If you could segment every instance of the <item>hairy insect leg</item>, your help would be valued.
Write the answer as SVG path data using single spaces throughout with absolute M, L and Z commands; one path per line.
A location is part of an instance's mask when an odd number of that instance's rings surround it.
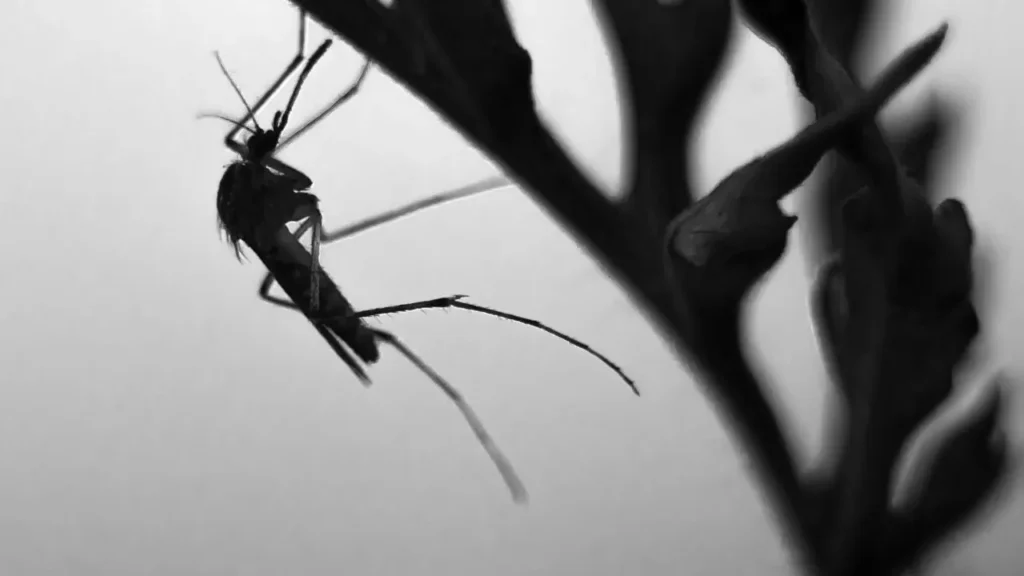
M 369 377 L 358 361 L 344 347 L 336 336 L 324 325 L 315 321 L 311 321 L 315 328 L 329 345 L 335 353 L 347 366 L 354 375 L 367 387 L 371 382 Z
M 293 235 L 287 228 L 282 226 L 276 233 L 278 237 L 278 245 L 295 259 L 300 261 L 309 258 L 310 284 L 310 292 L 309 311 L 313 314 L 318 313 L 320 302 L 320 283 L 319 244 L 317 237 L 320 227 L 320 216 L 318 211 L 305 220 L 314 229 L 314 239 L 311 252 L 307 253 L 301 245 L 292 239 L 299 237 L 298 233 Z M 260 294 L 264 299 L 276 304 L 280 304 L 282 300 L 269 296 L 269 290 L 273 280 L 272 274 L 268 272 L 261 284 Z M 289 307 L 294 306 L 289 303 Z
M 378 329 L 371 329 L 377 338 L 381 341 L 390 344 L 426 375 L 444 392 L 460 411 L 476 437 L 498 470 L 509 489 L 514 500 L 518 503 L 525 503 L 528 497 L 525 487 L 519 478 L 514 469 L 488 432 L 482 422 L 462 395 L 442 377 L 392 334 Z
M 232 121 L 234 127 L 225 137 L 223 144 L 234 152 L 244 156 L 246 152 L 246 144 L 236 138 L 241 130 L 249 130 L 247 124 L 250 120 L 259 128 L 255 117 L 278 93 L 306 59 L 305 55 L 308 14 L 300 8 L 299 15 L 299 34 L 297 51 L 292 60 L 278 77 L 256 102 L 252 107 L 248 105 L 234 81 L 221 63 L 222 70 L 247 108 L 247 115 L 239 122 Z M 301 87 L 312 68 L 323 55 L 332 43 L 332 39 L 327 39 L 315 51 L 301 72 L 285 110 L 275 114 L 272 125 L 275 131 L 282 132 L 287 123 Z M 311 181 L 301 172 L 273 156 L 267 156 L 264 163 L 271 168 L 305 183 L 300 189 L 310 188 Z M 322 112 L 318 118 L 324 116 L 334 109 L 336 105 Z M 294 135 L 284 142 L 294 139 Z M 300 130 L 306 130 L 305 125 Z
M 622 368 L 608 358 L 585 343 L 539 321 L 488 307 L 462 302 L 466 295 L 452 296 L 360 311 L 352 315 L 359 318 L 364 318 L 431 308 L 456 308 L 488 315 L 508 320 L 540 330 L 552 335 L 564 341 L 597 359 L 618 375 L 627 385 L 635 395 L 640 396 L 639 391 L 634 381 L 626 374 Z
M 580 349 L 594 357 L 611 369 L 626 383 L 635 394 L 640 395 L 635 383 L 616 363 L 583 342 L 535 320 L 494 309 L 458 301 L 466 296 L 453 296 L 358 312 L 355 315 L 362 318 L 429 308 L 459 308 L 498 317 L 527 325 L 546 332 Z M 428 208 L 511 185 L 511 181 L 501 176 L 486 179 L 461 188 L 440 193 L 373 217 L 365 219 L 332 232 L 324 233 L 321 243 L 326 244 L 338 241 L 381 225 L 389 223 Z M 268 273 L 261 285 L 261 297 L 274 304 L 279 304 L 284 301 L 268 295 L 273 282 L 272 276 Z M 296 310 L 295 306 L 287 301 L 286 306 Z M 297 237 L 301 235 L 297 230 Z
M 505 187 L 511 184 L 506 178 L 500 176 L 486 179 L 468 186 L 438 194 L 377 216 L 366 219 L 332 232 L 321 234 L 321 244 L 328 244 L 407 216 L 424 209 L 459 199 Z M 270 290 L 274 282 L 272 274 L 267 272 L 262 281 L 259 290 L 259 297 L 272 304 L 301 311 L 300 307 L 288 300 L 270 295 Z M 295 238 L 299 238 L 313 226 L 308 219 L 293 233 Z
M 286 137 L 281 140 L 277 148 L 280 151 L 314 126 L 339 107 L 356 95 L 367 75 L 372 64 L 371 60 L 366 59 L 356 79 L 337 97 L 314 116 Z
M 311 222 L 312 234 L 310 256 L 311 254 L 310 278 L 311 282 L 310 287 L 310 309 L 311 313 L 315 314 L 319 311 L 320 295 L 320 264 L 319 257 L 321 240 L 322 222 L 322 214 L 317 210 L 306 222 Z
M 310 296 L 309 311 L 314 314 L 318 312 L 320 303 L 320 265 L 319 258 L 322 230 L 322 214 L 318 207 L 318 198 L 314 195 L 306 193 L 295 193 L 290 199 L 294 201 L 292 213 L 287 216 L 289 222 L 303 221 L 293 234 L 283 226 L 277 231 L 278 239 L 277 245 L 290 252 L 293 258 L 298 261 L 302 261 L 308 256 L 300 243 L 292 240 L 300 240 L 303 234 L 312 228 L 312 236 L 310 248 L 308 255 L 310 271 Z
M 635 382 L 612 360 L 581 341 L 536 320 L 508 313 L 492 308 L 461 302 L 468 295 L 449 296 L 384 307 L 380 307 L 356 312 L 348 316 L 352 318 L 366 318 L 434 308 L 457 308 L 493 316 L 519 323 L 544 331 L 580 349 L 599 360 L 618 375 L 638 397 L 640 394 Z M 269 291 L 273 283 L 273 277 L 268 274 L 261 285 L 260 296 L 270 303 L 291 309 L 302 311 L 299 307 L 287 300 L 270 295 Z
M 504 176 L 495 176 L 455 189 L 436 194 L 410 203 L 395 209 L 361 220 L 332 232 L 324 232 L 322 243 L 327 244 L 342 240 L 381 225 L 386 224 L 416 213 L 422 210 L 454 201 L 512 186 L 512 182 Z
M 364 385 L 370 385 L 370 379 L 365 371 L 359 363 L 344 347 L 330 329 L 321 323 L 311 319 L 310 321 L 335 353 L 348 367 Z M 259 295 L 263 300 L 273 305 L 302 312 L 301 308 L 289 300 L 274 296 L 270 292 L 274 279 L 272 275 L 268 274 L 260 285 Z
M 283 132 L 302 86 L 315 65 L 321 59 L 333 42 L 329 37 L 321 44 L 310 58 L 306 65 L 301 72 L 284 111 L 275 114 L 273 128 L 279 132 Z
M 237 153 L 244 154 L 246 144 L 236 139 L 238 134 L 250 120 L 255 122 L 255 117 L 277 94 L 288 80 L 298 69 L 305 59 L 306 41 L 306 35 L 308 20 L 308 14 L 300 8 L 299 13 L 299 29 L 297 50 L 295 56 L 278 77 L 256 102 L 253 106 L 249 107 L 246 102 L 247 114 L 225 137 L 224 142 L 228 148 Z M 233 80 L 231 82 L 237 92 L 241 95 Z
M 269 293 L 274 281 L 273 274 L 267 273 L 260 285 L 259 292 L 259 297 L 270 304 L 302 312 L 304 313 L 302 309 L 291 301 L 287 299 L 275 296 Z

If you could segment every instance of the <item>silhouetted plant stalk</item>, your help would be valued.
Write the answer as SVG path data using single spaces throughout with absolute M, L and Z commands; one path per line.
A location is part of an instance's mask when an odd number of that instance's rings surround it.
M 751 26 L 786 58 L 802 95 L 814 106 L 815 122 L 787 142 L 736 170 L 700 200 L 690 186 L 688 159 L 693 126 L 729 46 L 732 9 L 728 0 L 593 0 L 617 42 L 629 100 L 631 178 L 623 200 L 608 200 L 579 169 L 537 115 L 531 86 L 532 57 L 517 41 L 502 0 L 394 0 L 389 7 L 372 0 L 292 0 L 388 71 L 509 173 L 616 276 L 688 360 L 755 462 L 759 476 L 808 573 L 835 575 L 898 574 L 911 567 L 990 498 L 1006 474 L 1007 452 L 1002 438 L 1000 387 L 941 448 L 916 498 L 898 509 L 889 504 L 893 470 L 909 436 L 952 392 L 954 371 L 981 328 L 971 300 L 973 231 L 962 203 L 947 199 L 933 211 L 928 201 L 932 153 L 943 128 L 937 112 L 927 115 L 901 138 L 903 165 L 873 121 L 878 109 L 929 62 L 945 39 L 944 25 L 905 51 L 865 91 L 848 69 L 871 6 L 866 0 L 807 0 L 825 17 L 814 27 L 803 0 L 738 0 Z M 824 154 L 835 147 L 840 167 L 830 172 L 815 217 L 825 261 L 813 290 L 816 321 L 847 417 L 831 442 L 840 455 L 836 469 L 799 474 L 774 411 L 744 355 L 740 330 L 742 308 L 750 289 L 781 259 L 795 217 L 783 214 L 777 202 L 807 178 Z

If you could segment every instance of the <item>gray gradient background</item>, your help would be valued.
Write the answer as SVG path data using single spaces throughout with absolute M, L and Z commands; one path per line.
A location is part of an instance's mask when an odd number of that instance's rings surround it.
M 254 96 L 292 56 L 295 14 L 284 0 L 156 1 L 8 0 L 0 20 L 0 89 L 5 137 L 0 215 L 3 300 L 0 315 L 0 574 L 13 576 L 326 575 L 790 575 L 787 552 L 738 452 L 687 371 L 617 285 L 524 194 L 512 188 L 438 209 L 327 249 L 323 263 L 361 308 L 457 293 L 551 323 L 609 353 L 636 378 L 645 396 L 638 400 L 604 367 L 556 340 L 513 324 L 462 312 L 414 314 L 382 320 L 467 394 L 532 491 L 530 507 L 516 507 L 452 405 L 422 376 L 390 350 L 372 371 L 376 386 L 363 390 L 301 318 L 258 301 L 259 264 L 238 265 L 215 229 L 214 190 L 230 154 L 219 145 L 225 125 L 193 119 L 199 110 L 241 111 L 210 53 L 219 48 L 245 92 Z M 997 247 L 999 261 L 988 312 L 991 347 L 979 375 L 1001 363 L 1017 371 L 1021 316 L 1020 157 L 1021 10 L 1010 1 L 901 0 L 887 13 L 875 66 L 945 18 L 953 27 L 941 57 L 886 113 L 917 104 L 930 86 L 956 89 L 971 107 L 959 153 L 946 171 L 945 192 L 965 198 L 985 243 Z M 404 90 L 375 69 L 357 99 L 284 154 L 315 179 L 328 224 L 337 225 L 494 174 L 496 169 Z M 535 55 L 536 91 L 544 116 L 607 191 L 621 184 L 621 129 L 609 56 L 587 0 L 521 0 L 510 2 L 520 39 Z M 776 52 L 740 30 L 735 53 L 700 133 L 697 177 L 703 191 L 737 165 L 793 133 L 802 122 L 790 77 Z M 805 267 L 797 243 L 758 294 L 748 328 L 799 451 L 807 461 L 819 450 L 825 378 L 808 315 Z M 1017 576 L 1024 568 L 1021 498 L 1015 495 L 934 573 Z M 340 42 L 316 69 L 298 106 L 308 111 L 346 84 L 362 61 Z

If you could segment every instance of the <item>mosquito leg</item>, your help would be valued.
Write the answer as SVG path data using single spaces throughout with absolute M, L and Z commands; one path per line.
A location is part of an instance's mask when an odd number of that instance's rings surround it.
M 296 211 L 296 215 L 308 213 L 308 217 L 298 228 L 293 236 L 296 240 L 300 240 L 302 235 L 308 230 L 312 229 L 312 235 L 310 249 L 310 300 L 309 309 L 311 314 L 318 314 L 320 302 L 320 261 L 319 257 L 322 231 L 322 212 L 313 204 L 306 204 Z
M 354 375 L 365 385 L 370 385 L 370 379 L 365 371 L 352 355 L 340 344 L 335 336 L 331 333 L 330 329 L 321 323 L 311 320 L 312 324 L 336 354 L 347 366 Z M 260 296 L 269 303 L 291 309 L 301 311 L 299 307 L 290 301 L 270 295 L 269 290 L 274 279 L 269 274 L 261 286 Z
M 280 133 L 284 130 L 290 117 L 291 111 L 296 101 L 301 88 L 312 69 L 315 65 L 322 57 L 333 42 L 330 37 L 321 44 L 310 58 L 300 74 L 287 105 L 284 111 L 274 118 L 279 122 L 275 122 L 273 128 Z
M 376 308 L 355 312 L 351 316 L 355 318 L 366 318 L 412 311 L 435 308 L 452 308 L 458 300 L 469 297 L 466 295 L 452 295 L 454 296 L 443 297 L 397 305 Z
M 362 318 L 429 308 L 459 308 L 490 315 L 524 324 L 544 331 L 582 350 L 596 358 L 615 372 L 630 388 L 635 394 L 640 395 L 635 382 L 615 363 L 583 342 L 535 320 L 489 308 L 461 302 L 464 294 L 394 306 L 365 310 L 354 314 L 355 317 Z M 335 231 L 323 234 L 320 244 L 326 244 L 344 239 L 383 224 L 389 223 L 424 209 L 510 185 L 507 179 L 499 176 L 490 178 L 455 190 L 444 192 L 379 215 L 360 221 Z M 275 304 L 284 305 L 293 309 L 300 309 L 293 304 L 270 296 L 269 289 L 273 282 L 272 276 L 268 274 L 262 282 L 260 294 L 263 299 Z M 296 238 L 307 230 L 308 220 L 296 232 Z
M 318 313 L 320 302 L 320 266 L 319 257 L 322 222 L 322 215 L 318 207 L 318 198 L 314 195 L 307 193 L 300 192 L 296 193 L 288 193 L 287 198 L 290 204 L 291 212 L 277 221 L 282 223 L 275 233 L 276 243 L 279 248 L 289 253 L 296 262 L 306 262 L 308 257 L 310 284 L 310 296 L 309 311 L 314 314 Z M 307 253 L 299 240 L 304 233 L 311 228 L 313 232 L 310 249 Z M 295 222 L 305 220 L 294 233 L 289 232 L 284 222 Z
M 352 355 L 341 344 L 328 327 L 314 319 L 309 320 L 339 358 L 343 361 L 358 379 L 365 385 L 370 385 L 370 379 L 362 367 Z M 271 304 L 293 310 L 303 312 L 301 308 L 289 300 L 271 295 L 270 291 L 275 278 L 268 272 L 260 284 L 259 296 L 265 301 Z
M 259 296 L 265 301 L 274 305 L 302 312 L 301 308 L 293 303 L 291 300 L 272 295 L 270 291 L 275 279 L 272 274 L 268 272 L 261 283 L 259 290 Z
M 308 16 L 305 11 L 299 10 L 299 28 L 297 52 L 292 60 L 273 83 L 247 112 L 246 116 L 225 136 L 224 145 L 237 154 L 244 155 L 246 151 L 245 143 L 238 140 L 237 137 L 240 131 L 246 129 L 246 125 L 251 119 L 255 124 L 255 117 L 279 92 L 287 81 L 297 72 L 305 58 Z M 331 43 L 329 39 L 318 48 L 303 71 L 292 95 L 285 113 L 279 116 L 279 124 L 282 129 L 287 122 L 289 113 L 297 95 L 298 90 L 312 66 L 323 54 Z M 284 174 L 301 183 L 298 189 L 308 189 L 312 183 L 302 172 L 271 156 L 264 160 L 267 166 Z
M 315 314 L 319 311 L 320 295 L 320 267 L 319 256 L 321 240 L 322 224 L 322 215 L 318 209 L 314 215 L 307 219 L 308 222 L 312 221 L 311 257 L 310 274 L 311 283 L 310 286 L 310 313 Z
M 412 202 L 403 206 L 354 223 L 332 232 L 323 233 L 322 244 L 329 244 L 416 213 L 424 209 L 461 199 L 511 186 L 512 182 L 503 176 L 494 176 L 466 186 L 436 194 L 426 198 Z
M 313 316 L 319 311 L 320 299 L 320 287 L 319 242 L 317 237 L 320 227 L 320 217 L 318 212 L 309 217 L 306 222 L 310 224 L 314 231 L 314 238 L 311 252 L 307 253 L 305 249 L 296 239 L 301 234 L 289 232 L 287 228 L 283 226 L 275 233 L 277 246 L 288 254 L 297 262 L 307 262 L 309 266 L 310 292 L 309 311 Z M 262 298 L 273 303 L 278 303 L 278 299 L 267 294 L 274 280 L 273 276 L 268 272 L 261 283 L 260 292 Z M 304 232 L 301 227 L 297 232 Z
M 311 128 L 355 95 L 366 76 L 371 65 L 371 61 L 367 59 L 354 83 L 333 101 L 312 118 L 297 129 L 290 135 L 280 140 L 275 150 L 275 154 L 281 152 L 285 147 Z M 282 132 L 287 123 L 299 89 L 313 66 L 330 44 L 330 39 L 320 46 L 302 72 L 285 111 L 279 118 L 280 122 L 274 126 Z M 274 157 L 267 157 L 266 165 L 283 173 L 303 178 L 308 184 L 299 189 L 308 189 L 311 185 L 311 181 L 302 173 Z
M 381 330 L 371 328 L 376 337 L 381 341 L 391 344 L 412 363 L 430 378 L 452 401 L 460 411 L 473 432 L 495 465 L 509 489 L 515 502 L 524 504 L 528 498 L 526 490 L 511 464 L 503 454 L 471 407 L 457 390 L 448 383 L 436 372 L 392 334 Z
M 314 223 L 312 219 L 307 217 L 302 223 L 295 231 L 292 236 L 297 239 L 301 239 L 302 235 L 303 235 L 313 227 Z
M 235 138 L 242 129 L 238 126 L 245 124 L 259 113 L 280 90 L 290 77 L 294 74 L 305 59 L 306 37 L 306 31 L 308 20 L 308 16 L 305 11 L 299 10 L 299 35 L 297 51 L 293 59 L 279 76 L 256 102 L 243 120 L 225 136 L 224 145 L 236 153 L 243 154 L 246 146 Z
M 562 340 L 596 358 L 617 374 L 629 387 L 636 396 L 641 395 L 635 383 L 620 367 L 604 355 L 598 352 L 583 342 L 536 320 L 504 312 L 496 309 L 458 301 L 452 301 L 452 307 L 489 315 L 501 318 L 529 326 L 552 335 Z
M 369 377 L 363 368 L 348 350 L 346 350 L 329 328 L 315 321 L 310 321 L 335 353 L 347 366 L 354 375 L 367 387 L 371 382 Z
M 416 201 L 400 208 L 363 220 L 330 233 L 322 233 L 321 245 L 338 241 L 375 227 L 401 218 L 427 208 L 512 185 L 507 179 L 499 176 L 486 179 L 468 186 L 438 194 L 425 199 Z M 273 276 L 268 272 L 261 282 L 259 294 L 262 299 L 272 304 L 300 311 L 301 309 L 289 300 L 270 295 L 270 290 L 274 282 Z M 307 218 L 293 234 L 295 238 L 299 238 L 313 226 Z M 383 309 L 378 309 L 379 314 L 391 313 Z
M 468 303 L 462 301 L 467 295 L 452 296 L 360 311 L 352 315 L 358 318 L 364 318 L 431 308 L 453 308 L 462 309 L 501 318 L 529 326 L 546 332 L 564 341 L 596 358 L 612 370 L 628 385 L 635 395 L 640 395 L 635 383 L 621 368 L 607 357 L 583 342 L 536 320 L 508 313 L 495 309 Z
M 358 93 L 358 91 L 368 73 L 372 62 L 367 58 L 358 75 L 351 85 L 318 113 L 288 136 L 280 141 L 277 148 L 278 152 L 314 126 L 336 109 L 344 104 Z
M 289 299 L 282 298 L 269 294 L 275 280 L 274 276 L 268 271 L 262 279 L 258 293 L 263 300 L 269 303 L 305 313 L 300 307 L 296 305 Z M 302 235 L 313 226 L 313 221 L 307 218 L 296 230 L 292 235 L 296 239 L 301 239 Z

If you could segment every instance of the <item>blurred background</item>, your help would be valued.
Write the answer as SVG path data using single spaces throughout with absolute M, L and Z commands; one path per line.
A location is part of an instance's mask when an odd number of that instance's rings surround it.
M 6 132 L 0 200 L 0 260 L 3 264 L 0 344 L 0 573 L 16 576 L 241 575 L 549 575 L 790 574 L 789 553 L 738 449 L 682 363 L 617 284 L 525 194 L 512 187 L 435 209 L 325 249 L 322 262 L 359 309 L 465 292 L 474 302 L 537 318 L 584 340 L 622 365 L 643 391 L 639 399 L 599 363 L 562 342 L 522 326 L 461 311 L 416 313 L 385 318 L 378 325 L 398 334 L 467 396 L 528 485 L 532 503 L 517 508 L 456 410 L 429 381 L 390 349 L 371 371 L 375 386 L 362 388 L 302 318 L 258 300 L 259 261 L 240 265 L 218 235 L 213 195 L 231 153 L 220 145 L 227 124 L 194 118 L 203 110 L 240 116 L 243 110 L 212 56 L 218 49 L 242 89 L 253 101 L 294 55 L 297 15 L 285 0 L 136 1 L 9 0 L 0 19 L 0 95 Z M 1012 63 L 1024 45 L 1016 26 L 1024 10 L 1010 1 L 902 0 L 885 9 L 877 29 L 873 71 L 944 19 L 953 26 L 941 55 L 883 114 L 892 118 L 941 89 L 967 105 L 956 148 L 943 172 L 943 193 L 965 199 L 983 244 L 995 253 L 984 358 L 964 379 L 967 387 L 999 367 L 1018 374 L 1023 304 L 1012 299 L 1024 273 L 1020 229 L 1018 96 L 1024 71 Z M 374 68 L 357 97 L 282 154 L 314 179 L 329 228 L 498 173 L 496 168 L 415 98 Z M 519 39 L 534 54 L 535 91 L 545 118 L 600 186 L 613 195 L 623 183 L 622 126 L 610 53 L 588 0 L 510 0 Z M 789 254 L 757 292 L 748 321 L 754 356 L 802 459 L 809 463 L 820 450 L 826 379 L 808 313 L 808 271 L 795 236 Z M 700 126 L 695 159 L 699 191 L 798 130 L 804 118 L 789 72 L 776 52 L 739 26 L 727 69 Z M 931 575 L 1019 575 L 1024 506 L 1017 490 L 961 544 L 936 559 Z M 312 73 L 292 118 L 300 120 L 349 84 L 363 62 L 359 55 L 339 41 Z M 310 50 L 327 34 L 315 24 L 310 31 Z M 1017 397 L 1010 414 L 1019 421 L 1024 405 Z

